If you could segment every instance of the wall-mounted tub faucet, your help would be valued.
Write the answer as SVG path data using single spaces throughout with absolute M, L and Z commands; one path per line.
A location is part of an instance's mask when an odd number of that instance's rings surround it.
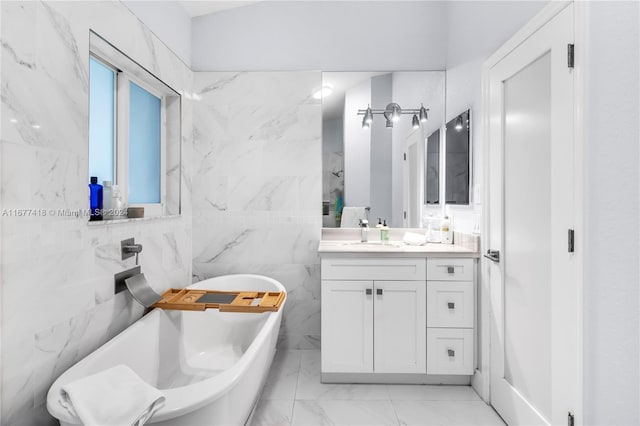
M 142 250 L 142 245 L 140 244 L 134 244 L 130 245 L 126 245 L 122 247 L 123 253 L 133 253 L 137 254 L 141 252 Z
M 141 244 L 136 244 L 134 238 L 129 238 L 121 241 L 121 259 L 124 260 L 134 256 L 135 254 L 136 260 L 136 265 L 138 265 L 138 256 L 142 249 L 143 248 Z

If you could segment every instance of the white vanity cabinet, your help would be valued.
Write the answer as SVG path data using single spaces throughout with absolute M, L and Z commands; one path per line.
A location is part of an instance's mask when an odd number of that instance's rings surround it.
M 474 371 L 474 317 L 475 313 L 474 282 L 475 268 L 473 259 L 467 258 L 428 258 L 427 263 L 427 374 L 456 375 L 472 375 Z
M 321 324 L 322 328 L 322 373 L 426 373 L 426 321 L 427 316 L 426 297 L 426 258 L 404 258 L 328 257 L 321 260 L 322 290 Z

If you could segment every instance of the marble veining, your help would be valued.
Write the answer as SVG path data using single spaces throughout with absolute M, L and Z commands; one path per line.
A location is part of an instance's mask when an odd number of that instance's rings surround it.
M 249 425 L 305 425 L 487 425 L 497 426 L 505 424 L 491 407 L 481 400 L 470 386 L 408 385 L 376 385 L 320 384 L 320 350 L 277 350 L 265 387 Z
M 89 226 L 86 217 L 67 215 L 56 211 L 87 209 L 88 157 L 88 78 L 90 29 L 100 35 L 182 94 L 193 94 L 192 72 L 121 3 L 108 1 L 81 2 L 11 1 L 0 3 L 2 84 L 0 88 L 1 111 L 0 144 L 1 161 L 0 190 L 3 209 L 45 209 L 46 216 L 1 216 L 2 320 L 2 425 L 33 424 L 54 424 L 44 407 L 46 391 L 58 375 L 142 316 L 143 308 L 125 293 L 113 294 L 113 274 L 134 266 L 134 259 L 120 260 L 120 241 L 131 236 L 145 246 L 139 263 L 158 292 L 170 287 L 182 287 L 190 281 L 192 264 L 191 228 L 192 118 L 192 99 L 183 95 L 180 145 L 170 147 L 173 158 L 182 158 L 182 165 L 176 162 L 167 165 L 169 170 L 168 185 L 180 189 L 181 197 L 167 200 L 174 214 L 183 213 L 170 220 L 149 220 Z
M 321 104 L 311 97 L 313 89 L 321 84 L 321 74 L 317 72 L 198 72 L 194 74 L 194 108 L 193 255 L 193 281 L 229 273 L 257 273 L 273 277 L 283 283 L 289 293 L 278 346 L 288 348 L 318 348 L 320 335 L 319 264 L 317 249 L 321 226 Z

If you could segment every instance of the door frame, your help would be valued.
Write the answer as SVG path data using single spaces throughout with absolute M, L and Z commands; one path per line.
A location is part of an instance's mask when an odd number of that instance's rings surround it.
M 576 361 L 578 368 L 578 377 L 575 416 L 578 425 L 583 423 L 583 339 L 583 310 L 584 300 L 583 291 L 584 279 L 583 275 L 585 238 L 584 221 L 584 154 L 587 101 L 586 95 L 586 80 L 587 48 L 586 25 L 588 9 L 588 2 L 574 1 L 574 41 L 575 45 L 574 80 L 574 178 L 575 200 L 575 251 L 577 295 L 577 329 L 578 357 Z M 489 90 L 490 83 L 489 74 L 490 69 L 565 8 L 571 1 L 555 1 L 549 3 L 523 27 L 483 63 L 482 72 L 482 113 L 481 121 L 483 128 L 483 171 L 482 178 L 484 190 L 483 199 L 483 238 L 481 238 L 481 255 L 489 249 L 487 241 L 490 230 L 489 212 L 490 188 L 488 184 L 490 167 L 489 150 L 490 131 Z M 489 277 L 489 261 L 480 257 L 480 293 L 478 315 L 478 330 L 480 345 L 478 349 L 480 360 L 472 380 L 472 386 L 485 402 L 490 403 L 491 399 L 490 379 L 491 351 L 491 293 Z
M 418 176 L 418 186 L 416 194 L 418 205 L 418 229 L 422 219 L 421 214 L 421 208 L 424 204 L 425 176 L 425 170 L 426 148 L 425 150 L 426 139 L 423 135 L 421 127 L 418 129 L 414 129 L 407 134 L 403 143 L 403 152 L 405 156 L 403 160 L 403 215 L 402 219 L 403 227 L 409 227 L 408 223 L 410 219 L 410 215 L 409 211 L 411 207 L 409 202 L 411 197 L 409 181 L 410 179 L 410 161 L 409 150 L 410 146 L 415 144 L 417 147 L 416 155 L 417 155 L 416 163 L 418 167 L 416 172 Z

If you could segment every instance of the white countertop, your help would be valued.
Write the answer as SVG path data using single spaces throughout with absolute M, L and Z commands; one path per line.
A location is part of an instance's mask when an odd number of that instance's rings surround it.
M 362 243 L 358 240 L 321 240 L 319 246 L 318 251 L 321 256 L 334 255 L 365 255 L 375 257 L 383 256 L 400 257 L 447 257 L 449 256 L 479 258 L 479 252 L 457 245 L 442 244 L 436 243 L 428 243 L 420 246 L 406 244 L 401 241 L 389 241 L 386 245 L 378 241 L 373 241 L 369 243 Z

